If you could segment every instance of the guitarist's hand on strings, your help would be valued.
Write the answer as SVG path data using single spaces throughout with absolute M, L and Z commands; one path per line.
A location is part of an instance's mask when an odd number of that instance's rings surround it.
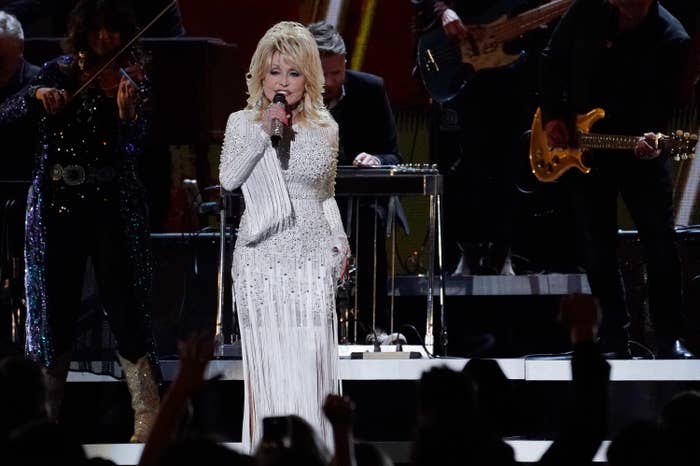
M 645 133 L 643 137 L 639 138 L 637 145 L 634 150 L 635 155 L 639 158 L 645 160 L 650 160 L 655 158 L 660 155 L 661 151 L 658 147 L 658 135 L 654 133 L 649 132 Z
M 443 1 L 436 1 L 434 5 L 434 11 L 437 17 L 441 18 L 442 25 L 446 35 L 451 39 L 457 41 L 462 40 L 470 36 L 471 34 L 468 28 L 464 24 L 454 10 L 450 9 Z
M 544 130 L 547 136 L 548 145 L 552 148 L 566 148 L 569 144 L 569 133 L 567 125 L 563 120 L 556 119 L 548 121 L 545 125 Z

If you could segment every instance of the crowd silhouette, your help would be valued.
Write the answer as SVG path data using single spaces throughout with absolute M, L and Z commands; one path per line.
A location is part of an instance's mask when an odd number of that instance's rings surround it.
M 608 397 L 610 365 L 602 355 L 596 340 L 600 313 L 597 301 L 589 295 L 570 295 L 562 297 L 559 320 L 569 331 L 572 348 L 571 366 L 572 376 L 568 399 L 561 408 L 563 416 L 553 442 L 537 463 L 543 465 L 591 465 L 603 441 L 611 438 L 607 454 L 608 464 L 617 466 L 632 465 L 683 465 L 700 464 L 700 449 L 694 439 L 700 428 L 700 392 L 690 390 L 679 392 L 666 403 L 655 419 L 636 419 L 615 432 L 608 432 Z M 169 466 L 191 464 L 270 466 L 277 465 L 387 466 L 394 464 L 387 454 L 374 444 L 354 437 L 353 424 L 355 405 L 348 397 L 329 394 L 322 409 L 333 429 L 333 451 L 329 451 L 307 420 L 293 414 L 267 419 L 262 439 L 250 456 L 229 448 L 214 433 L 181 428 L 183 420 L 191 411 L 191 403 L 208 383 L 207 368 L 213 354 L 212 335 L 196 333 L 179 344 L 179 372 L 164 392 L 156 420 L 138 462 L 142 466 Z M 442 365 L 425 371 L 419 381 L 410 462 L 413 466 L 434 465 L 517 465 L 515 454 L 506 437 L 514 415 L 511 383 L 494 360 L 471 359 L 460 372 Z M 46 388 L 40 366 L 23 356 L 12 353 L 0 360 L 0 399 L 3 403 L 0 424 L 2 430 L 1 455 L 4 464 L 18 465 L 49 464 L 117 464 L 108 459 L 88 456 L 82 444 L 60 423 L 51 422 L 45 414 Z

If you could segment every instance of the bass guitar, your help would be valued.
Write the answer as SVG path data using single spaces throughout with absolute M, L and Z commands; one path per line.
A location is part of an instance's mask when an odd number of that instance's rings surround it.
M 605 117 L 605 111 L 601 108 L 596 108 L 585 114 L 577 115 L 575 142 L 574 147 L 558 148 L 550 148 L 542 123 L 541 109 L 537 108 L 532 123 L 530 138 L 529 156 L 531 171 L 539 181 L 550 182 L 557 180 L 564 173 L 573 168 L 587 174 L 591 171 L 591 167 L 586 164 L 585 155 L 589 149 L 610 149 L 634 150 L 641 136 L 615 135 L 590 133 L 590 129 L 594 123 Z M 670 156 L 677 161 L 686 160 L 693 157 L 698 141 L 698 135 L 678 130 L 669 135 L 658 133 L 656 139 L 658 146 L 664 155 Z
M 561 16 L 573 2 L 573 0 L 555 0 L 510 18 L 504 15 L 492 22 L 485 24 L 467 24 L 470 35 L 458 44 L 447 37 L 439 20 L 420 35 L 417 42 L 417 66 L 423 83 L 432 98 L 441 103 L 447 102 L 456 96 L 472 77 L 476 73 L 482 70 L 510 66 L 525 55 L 524 51 L 514 54 L 505 52 L 504 44 Z

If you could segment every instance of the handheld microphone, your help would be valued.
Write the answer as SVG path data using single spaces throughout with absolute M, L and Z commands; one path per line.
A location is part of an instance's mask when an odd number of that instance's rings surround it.
M 283 133 L 284 124 L 279 120 L 274 117 L 271 121 L 271 134 L 270 136 L 273 147 L 277 147 L 282 137 Z M 281 93 L 277 93 L 274 97 L 272 103 L 275 104 L 283 104 L 286 108 L 286 100 L 285 95 Z

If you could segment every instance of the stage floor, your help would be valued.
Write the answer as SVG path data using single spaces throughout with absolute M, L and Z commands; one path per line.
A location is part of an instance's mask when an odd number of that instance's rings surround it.
M 392 359 L 388 354 L 386 359 L 351 359 L 351 353 L 370 353 L 372 346 L 356 345 L 340 345 L 339 352 L 341 356 L 339 366 L 341 379 L 351 381 L 398 381 L 419 380 L 423 372 L 433 367 L 444 366 L 460 371 L 470 359 L 466 358 L 436 357 L 427 357 L 425 349 L 420 346 L 404 345 L 404 352 L 417 352 L 422 354 L 421 359 Z M 700 360 L 674 360 L 634 359 L 632 360 L 609 360 L 611 367 L 611 381 L 700 381 Z M 571 381 L 570 361 L 563 356 L 550 357 L 494 358 L 506 376 L 511 380 L 532 381 Z M 232 381 L 242 380 L 242 361 L 238 359 L 214 359 L 209 364 L 206 377 Z M 105 375 L 70 370 L 68 382 L 119 382 L 120 379 Z M 164 380 L 171 381 L 177 375 L 178 361 L 171 359 L 160 360 Z M 393 346 L 383 347 L 381 351 L 396 354 Z

